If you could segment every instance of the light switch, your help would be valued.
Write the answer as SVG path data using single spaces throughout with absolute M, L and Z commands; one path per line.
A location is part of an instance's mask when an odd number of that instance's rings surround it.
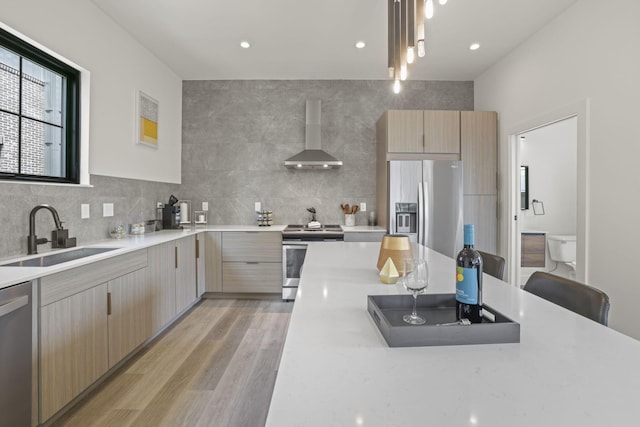
M 253 209 L 257 212 L 261 211 L 261 202 L 255 202 L 255 209 Z
M 202 202 L 202 210 L 204 211 L 208 211 L 208 202 Z
M 81 204 L 81 219 L 86 219 L 90 218 L 90 205 L 88 204 Z
M 110 217 L 114 216 L 114 204 L 112 203 L 104 203 L 103 206 L 103 217 Z
M 361 202 L 360 205 L 360 211 L 365 212 L 366 210 L 366 202 Z

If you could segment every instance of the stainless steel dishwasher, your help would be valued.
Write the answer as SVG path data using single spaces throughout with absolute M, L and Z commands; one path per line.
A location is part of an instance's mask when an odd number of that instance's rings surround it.
M 28 282 L 0 289 L 0 427 L 8 426 L 25 427 L 31 426 L 32 372 L 32 284 Z

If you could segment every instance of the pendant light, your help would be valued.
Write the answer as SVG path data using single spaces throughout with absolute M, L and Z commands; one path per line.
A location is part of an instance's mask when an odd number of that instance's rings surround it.
M 434 7 L 433 0 L 426 0 L 425 9 L 425 16 L 427 19 L 431 19 L 433 17 L 434 13 Z
M 425 56 L 426 52 L 425 43 L 425 19 L 431 19 L 434 14 L 434 0 L 388 0 L 388 77 L 393 80 L 393 91 L 397 94 L 401 89 L 401 84 L 408 76 L 408 66 L 415 62 L 416 56 L 420 58 Z M 448 0 L 438 0 L 440 5 L 446 4 Z
M 407 63 L 410 64 L 414 63 L 415 55 L 416 40 L 415 33 L 416 25 L 415 20 L 415 16 L 416 0 L 408 0 L 407 27 Z

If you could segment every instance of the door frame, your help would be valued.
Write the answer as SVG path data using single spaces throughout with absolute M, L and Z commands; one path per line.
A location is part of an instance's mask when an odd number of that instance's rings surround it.
M 532 130 L 573 117 L 577 117 L 577 189 L 576 260 L 576 280 L 583 282 L 588 282 L 588 257 L 589 237 L 588 233 L 589 213 L 589 143 L 590 101 L 588 98 L 524 121 L 514 126 L 507 127 L 507 148 L 508 170 L 507 201 L 509 212 L 507 229 L 507 258 L 508 280 L 510 284 L 518 285 L 520 272 L 520 253 L 521 247 L 519 223 L 517 219 L 520 214 L 520 152 L 519 135 Z

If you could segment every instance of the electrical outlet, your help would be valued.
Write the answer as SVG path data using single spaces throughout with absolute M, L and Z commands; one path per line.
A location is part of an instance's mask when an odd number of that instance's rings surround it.
M 253 209 L 257 212 L 261 211 L 261 202 L 255 202 L 255 209 Z
M 90 205 L 88 204 L 81 204 L 81 219 L 86 219 L 90 218 Z
M 163 208 L 163 202 L 157 202 L 156 204 L 156 208 Z
M 208 202 L 202 202 L 202 210 L 204 211 L 208 211 Z
M 361 202 L 360 205 L 360 211 L 365 212 L 366 210 L 366 202 Z
M 103 217 L 110 217 L 114 216 L 114 204 L 112 203 L 104 203 L 103 206 Z

